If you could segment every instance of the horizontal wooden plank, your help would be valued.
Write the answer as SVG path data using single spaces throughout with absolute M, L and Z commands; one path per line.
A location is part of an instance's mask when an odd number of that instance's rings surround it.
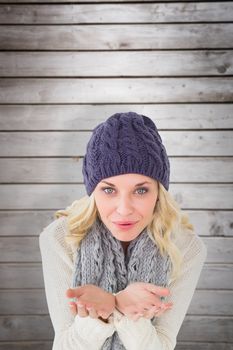
M 39 247 L 39 241 L 37 237 L 0 237 L 0 262 L 41 262 L 41 255 Z M 204 237 L 203 240 L 207 248 L 207 256 L 206 263 L 233 263 L 233 238 L 231 237 L 224 238 L 220 237 Z
M 47 305 L 45 293 L 44 289 L 35 289 L 31 290 L 0 290 L 0 305 L 1 315 L 18 315 L 22 314 L 33 315 L 43 315 L 49 313 Z M 68 297 L 67 300 L 68 302 Z
M 53 131 L 49 132 L 0 132 L 0 157 L 7 157 L 74 157 L 77 161 L 85 155 L 87 144 L 93 132 L 64 131 L 60 132 Z M 233 133 L 231 130 L 221 131 L 161 131 L 160 134 L 167 151 L 168 156 L 199 156 L 232 156 L 233 144 Z
M 149 23 L 180 22 L 197 22 L 206 21 L 210 22 L 219 21 L 232 21 L 233 11 L 233 7 L 231 3 L 222 1 L 221 3 L 196 3 L 192 2 L 188 3 L 184 6 L 182 3 L 172 4 L 173 3 L 166 4 L 162 3 L 158 4 L 150 4 L 146 3 L 142 4 L 97 4 L 86 5 L 80 4 L 55 6 L 51 4 L 47 5 L 22 5 L 2 5 L 0 8 L 0 24 L 69 24 L 112 23 L 121 23 Z
M 32 341 L 41 340 L 52 340 L 54 336 L 54 332 L 52 326 L 52 324 L 49 315 L 35 315 L 31 316 L 23 315 L 17 316 L 0 316 L 0 326 L 1 330 L 0 337 L 0 341 L 8 341 L 13 339 L 14 341 L 19 340 L 34 340 Z
M 44 342 L 36 341 L 38 342 L 33 341 L 29 342 L 21 341 L 19 342 L 0 342 L 0 350 L 32 350 L 30 349 L 37 350 L 51 350 L 52 346 L 52 341 L 42 341 Z M 177 342 L 176 348 L 174 349 L 179 350 L 197 350 L 197 346 L 199 350 L 233 350 L 233 343 L 212 343 L 208 342 L 204 343 L 197 342 L 199 343 L 193 342 L 194 343 L 188 342 Z
M 39 3 L 43 4 L 44 3 L 48 3 L 48 1 L 46 0 L 8 0 L 7 3 L 16 3 L 20 4 L 20 3 L 24 4 L 29 3 Z M 77 0 L 50 0 L 49 4 L 50 3 L 66 3 L 70 4 L 73 3 L 77 3 Z M 123 3 L 127 2 L 133 2 L 136 0 L 111 0 L 111 2 L 119 2 Z M 161 0 L 141 0 L 140 2 L 144 3 L 145 2 L 161 2 Z M 163 2 L 177 2 L 177 0 L 163 0 Z M 82 0 L 82 3 L 88 3 L 91 1 L 89 0 Z M 90 2 L 95 3 L 99 3 L 99 0 L 93 0 Z M 100 2 L 104 3 L 106 2 L 107 3 L 110 1 L 108 0 L 103 0 Z M 6 3 L 6 0 L 0 0 L 0 3 Z M 181 0 L 184 2 L 190 2 L 190 0 Z M 213 0 L 206 0 L 206 2 L 210 2 Z
M 222 342 L 224 341 L 229 342 L 233 342 L 233 335 L 232 331 L 233 323 L 233 318 L 231 317 L 218 316 L 217 319 L 215 316 L 211 317 L 205 316 L 186 316 L 184 322 L 182 325 L 179 333 L 177 339 L 180 341 L 201 341 L 218 342 Z
M 85 78 L 86 79 L 70 78 L 65 79 L 59 78 L 33 78 L 2 78 L 0 82 L 0 103 L 10 104 L 13 103 L 110 103 L 149 103 L 192 102 L 232 102 L 233 98 L 233 77 L 212 77 L 206 78 L 202 77 L 190 78 L 185 78 L 103 78 L 99 79 Z
M 21 315 L 25 314 L 30 315 L 34 314 L 39 315 L 47 314 L 49 313 L 44 289 L 22 290 L 11 290 L 0 290 L 0 305 L 1 315 Z M 196 290 L 186 315 L 220 315 L 231 316 L 233 308 L 233 291 L 222 291 L 200 290 Z
M 28 288 L 44 288 L 44 283 L 41 263 L 5 263 L 0 265 L 0 274 L 1 288 L 8 289 L 23 288 L 27 289 Z M 229 267 L 226 271 L 225 276 L 229 276 Z
M 55 131 L 62 130 L 92 130 L 100 123 L 104 121 L 110 116 L 120 111 L 125 112 L 130 111 L 149 116 L 155 123 L 158 129 L 177 129 L 210 129 L 228 129 L 233 128 L 233 104 L 216 103 L 188 104 L 174 104 L 145 104 L 103 105 L 0 105 L 0 128 L 2 131 L 6 130 L 51 130 Z
M 41 263 L 2 263 L 0 266 L 0 280 L 2 281 L 1 288 L 7 289 L 24 288 L 22 289 L 33 288 L 44 288 L 44 283 L 43 279 Z M 233 273 L 232 264 L 211 264 L 205 263 L 198 282 L 197 287 L 199 289 L 206 289 L 223 290 L 227 289 L 232 290 L 233 288 Z
M 1 225 L 0 236 L 38 236 L 42 228 L 46 226 L 55 219 L 54 215 L 56 211 L 32 211 L 34 210 L 24 211 L 19 210 L 15 211 L 4 211 L 0 211 L 0 219 Z M 232 211 L 196 210 L 184 210 L 183 212 L 189 216 L 190 221 L 194 226 L 195 232 L 200 236 L 216 236 L 214 237 L 223 236 L 227 237 L 233 235 Z
M 178 336 L 178 341 L 214 341 L 221 342 L 225 341 L 229 342 L 233 342 L 233 334 L 231 331 L 233 324 L 233 318 L 220 316 L 218 318 L 209 316 L 187 316 L 185 319 Z M 14 340 L 40 340 L 44 339 L 51 340 L 53 337 L 53 331 L 51 322 L 49 316 L 42 316 L 38 315 L 34 316 L 26 316 L 0 316 L 0 325 L 1 329 L 0 340 L 5 341 L 12 339 L 12 335 Z
M 0 350 L 45 350 L 51 350 L 52 348 L 52 341 L 27 341 L 20 341 L 13 342 L 15 341 L 10 341 L 8 342 L 0 342 Z M 218 350 L 227 350 L 224 348 L 218 348 Z M 211 349 L 209 350 L 216 350 L 215 348 Z M 205 350 L 207 349 L 202 349 Z M 232 349 L 227 349 L 230 350 Z
M 197 343 L 193 342 L 194 343 L 188 342 L 177 342 L 176 348 L 174 349 L 179 350 L 222 350 L 233 350 L 233 343 L 229 343 L 209 342 L 204 343 L 198 342 Z M 10 349 L 13 350 L 22 350 L 20 349 Z M 1 345 L 0 347 L 1 349 Z
M 83 164 L 83 158 L 79 159 L 74 157 L 72 158 L 0 158 L 0 170 L 1 168 L 0 179 L 0 183 L 53 183 L 64 182 L 66 183 L 83 182 L 82 168 Z M 225 182 L 229 182 L 233 181 L 233 158 L 207 157 L 186 157 L 176 158 L 170 157 L 170 167 L 171 169 L 170 182 L 174 183 L 176 182 L 180 183 L 183 182 L 189 183 L 194 182 L 206 182 L 208 178 L 208 183 Z M 184 173 L 183 169 L 187 169 Z
M 1 63 L 0 72 L 0 76 L 5 77 L 42 77 L 98 77 L 109 76 L 113 77 L 146 76 L 197 76 L 201 75 L 218 76 L 229 75 L 233 73 L 233 58 L 231 50 L 225 50 L 217 51 L 213 50 L 187 51 L 168 51 L 147 51 L 95 52 L 16 52 L 0 52 L 0 59 Z
M 95 25 L 61 25 L 57 26 L 43 25 L 2 25 L 0 29 L 0 50 L 47 50 L 51 51 L 56 50 L 115 50 L 138 49 L 182 49 L 205 48 L 232 48 L 233 23 L 200 23 L 170 24 L 129 24 L 113 25 L 109 24 Z
M 204 315 L 223 315 L 228 316 L 226 315 L 232 316 L 233 312 L 233 291 L 200 290 L 196 290 L 190 305 L 188 309 L 188 314 L 197 315 L 195 314 Z
M 19 185 L 13 184 L 11 185 L 0 185 L 0 209 L 9 210 L 26 210 L 41 209 L 45 210 L 52 209 L 56 210 L 59 209 L 64 208 L 69 205 L 75 200 L 87 194 L 83 184 L 59 184 L 61 185 L 51 184 L 48 185 L 44 184 L 32 185 L 23 184 Z M 207 209 L 214 209 L 221 210 L 232 209 L 233 205 L 233 187 L 229 184 L 170 184 L 169 191 L 182 209 L 196 209 L 200 210 Z

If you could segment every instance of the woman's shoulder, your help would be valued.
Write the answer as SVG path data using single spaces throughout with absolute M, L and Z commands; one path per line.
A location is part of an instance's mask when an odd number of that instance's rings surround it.
M 65 237 L 68 231 L 66 230 L 68 229 L 67 222 L 67 217 L 65 216 L 61 216 L 50 223 L 43 229 L 39 236 L 39 240 L 41 249 L 44 247 L 50 246 L 51 247 L 58 252 L 65 251 L 68 253 L 71 253 L 71 248 L 67 242 L 66 243 Z
M 194 259 L 205 260 L 207 255 L 207 248 L 202 238 L 194 231 L 192 231 L 188 229 L 183 229 L 177 234 L 176 238 L 175 243 L 179 249 L 182 255 L 186 261 Z

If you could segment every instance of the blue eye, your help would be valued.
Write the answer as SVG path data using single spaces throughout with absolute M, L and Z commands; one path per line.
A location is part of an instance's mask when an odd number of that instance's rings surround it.
M 102 189 L 106 194 L 113 193 L 111 192 L 105 192 L 105 190 L 110 190 L 108 189 L 113 190 L 111 187 L 105 187 L 107 188 L 102 188 Z
M 138 194 L 142 194 L 140 195 L 144 194 L 148 192 L 148 189 L 146 188 L 139 188 L 138 191 L 143 190 L 145 192 L 141 193 Z

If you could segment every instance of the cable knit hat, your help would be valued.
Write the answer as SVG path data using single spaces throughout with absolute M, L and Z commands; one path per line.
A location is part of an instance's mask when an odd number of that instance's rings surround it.
M 105 122 L 101 123 L 93 129 L 93 133 L 87 145 L 86 154 L 84 158 L 82 171 L 87 194 L 90 196 L 98 183 L 103 179 L 122 174 L 131 173 L 135 173 L 147 176 L 159 181 L 164 186 L 167 191 L 169 187 L 170 165 L 168 157 L 160 135 L 153 121 L 148 117 L 131 112 L 125 113 L 116 113 L 108 118 Z

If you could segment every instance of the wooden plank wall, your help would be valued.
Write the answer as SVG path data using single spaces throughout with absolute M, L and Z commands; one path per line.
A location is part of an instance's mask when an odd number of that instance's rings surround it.
M 171 180 L 170 191 L 188 214 L 198 233 L 208 246 L 208 256 L 193 299 L 178 337 L 177 350 L 233 350 L 233 223 L 232 219 L 233 197 L 232 177 L 233 171 L 233 54 L 233 3 L 229 1 L 144 1 L 124 0 L 81 2 L 70 0 L 0 0 L 0 135 L 1 139 L 0 156 L 0 282 L 0 350 L 51 350 L 53 333 L 45 298 L 38 239 L 39 232 L 52 221 L 55 210 L 65 207 L 85 193 L 81 172 L 82 162 L 86 144 L 94 127 L 115 112 L 131 110 L 150 116 L 156 123 L 167 148 L 171 164 Z

